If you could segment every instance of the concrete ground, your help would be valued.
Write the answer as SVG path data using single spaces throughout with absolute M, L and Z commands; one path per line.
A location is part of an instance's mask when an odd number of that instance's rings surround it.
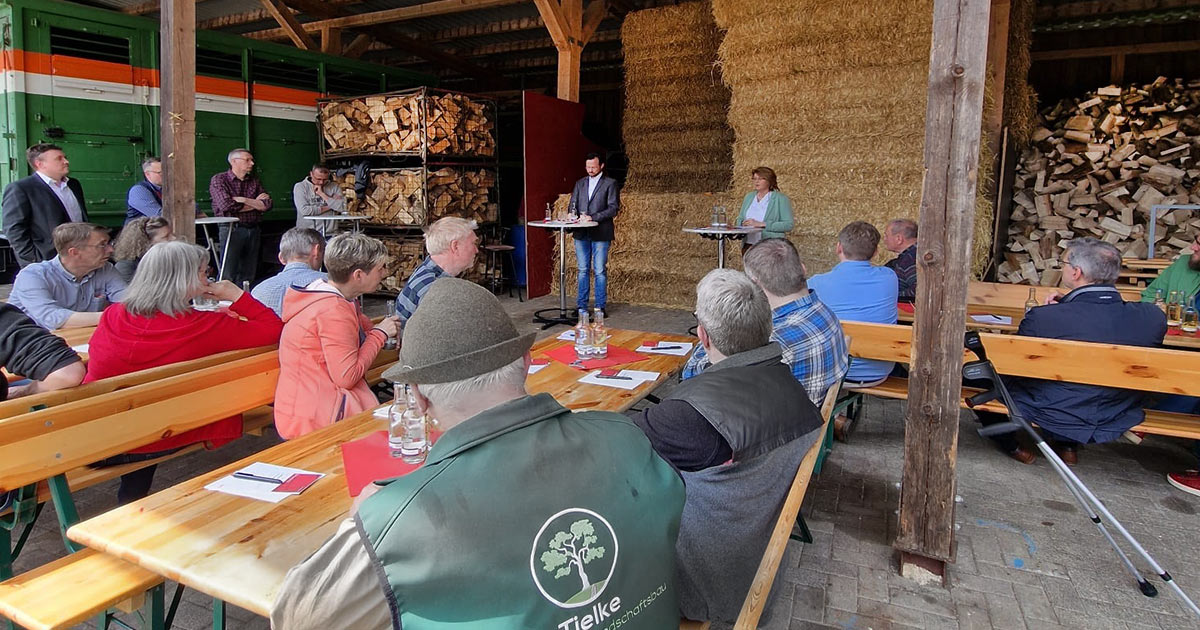
M 871 399 L 849 443 L 838 445 L 810 487 L 802 511 L 814 535 L 814 544 L 790 543 L 780 596 L 770 605 L 768 628 L 909 629 L 1053 629 L 1058 628 L 1127 629 L 1200 627 L 1157 577 L 1158 598 L 1142 597 L 1117 558 L 1044 459 L 1026 467 L 1003 456 L 975 433 L 976 425 L 965 412 L 961 418 L 958 457 L 957 560 L 949 569 L 948 585 L 922 586 L 898 575 L 891 542 L 895 535 L 903 452 L 904 402 Z M 1124 443 L 1086 447 L 1076 472 L 1193 599 L 1200 599 L 1200 550 L 1195 533 L 1200 500 L 1167 486 L 1164 473 L 1196 465 L 1184 441 L 1151 437 L 1139 446 Z M 160 466 L 154 485 L 160 489 L 256 452 L 279 441 L 272 437 L 246 438 L 217 451 L 194 453 Z M 682 333 L 695 322 L 689 311 L 613 305 L 608 316 L 611 327 Z M 19 573 L 63 555 L 63 549 L 50 506 L 16 567 Z M 209 627 L 211 599 L 187 590 L 175 627 L 191 630 Z M 116 482 L 81 491 L 77 498 L 83 519 L 115 507 Z M 504 306 L 524 329 L 533 310 L 558 304 L 553 296 L 522 303 L 505 297 Z M 230 610 L 230 628 L 266 629 L 267 622 L 242 610 Z M 382 302 L 369 301 L 368 312 L 382 311 Z M 1135 563 L 1151 576 L 1137 557 Z

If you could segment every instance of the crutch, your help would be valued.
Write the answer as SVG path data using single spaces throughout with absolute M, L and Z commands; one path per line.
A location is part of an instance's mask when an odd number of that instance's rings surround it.
M 964 363 L 962 373 L 965 378 L 991 382 L 991 388 L 966 399 L 967 406 L 971 408 L 1000 397 L 1007 409 L 1010 421 L 982 427 L 978 432 L 984 437 L 1024 430 L 1034 441 L 1036 446 L 1059 475 L 1071 493 L 1116 552 L 1127 569 L 1136 579 L 1140 591 L 1147 597 L 1157 596 L 1157 589 L 1144 578 L 1104 525 L 1104 520 L 1112 525 L 1161 578 L 1179 597 L 1196 616 L 1200 618 L 1200 608 L 1189 598 L 1172 578 L 1061 459 L 1023 417 L 1014 403 L 1007 388 L 989 360 L 978 332 L 969 330 L 965 335 L 964 346 L 976 356 L 977 360 Z

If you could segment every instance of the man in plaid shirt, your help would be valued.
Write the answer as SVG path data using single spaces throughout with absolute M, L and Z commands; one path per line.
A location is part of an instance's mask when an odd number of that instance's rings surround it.
M 829 388 L 842 380 L 848 369 L 849 355 L 838 317 L 807 288 L 806 274 L 798 253 L 790 241 L 783 239 L 767 239 L 754 246 L 746 253 L 743 263 L 746 273 L 765 293 L 773 311 L 773 330 L 771 339 L 782 347 L 784 361 L 789 365 L 796 380 L 802 384 L 810 399 L 819 408 Z M 703 348 L 698 347 L 683 369 L 682 378 L 687 379 L 701 372 L 710 365 Z

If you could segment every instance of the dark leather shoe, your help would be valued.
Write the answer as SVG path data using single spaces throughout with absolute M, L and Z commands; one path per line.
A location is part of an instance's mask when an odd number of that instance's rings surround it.
M 1019 447 L 1008 453 L 1009 457 L 1023 464 L 1029 465 L 1035 461 L 1035 454 L 1021 447 Z
M 853 426 L 853 421 L 846 416 L 840 415 L 834 418 L 833 423 L 833 434 L 835 440 L 843 443 L 847 442 Z
M 1078 452 L 1076 447 L 1068 446 L 1063 447 L 1056 447 L 1055 450 L 1064 463 L 1071 467 L 1078 465 Z

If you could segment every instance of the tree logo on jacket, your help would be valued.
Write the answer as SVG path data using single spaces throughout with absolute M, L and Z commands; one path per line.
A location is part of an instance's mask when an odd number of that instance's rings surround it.
M 535 537 L 530 562 L 532 577 L 542 595 L 557 606 L 564 608 L 575 608 L 585 606 L 596 600 L 604 591 L 615 570 L 618 547 L 616 535 L 608 521 L 593 511 L 581 508 L 568 508 L 550 517 L 542 526 Z

